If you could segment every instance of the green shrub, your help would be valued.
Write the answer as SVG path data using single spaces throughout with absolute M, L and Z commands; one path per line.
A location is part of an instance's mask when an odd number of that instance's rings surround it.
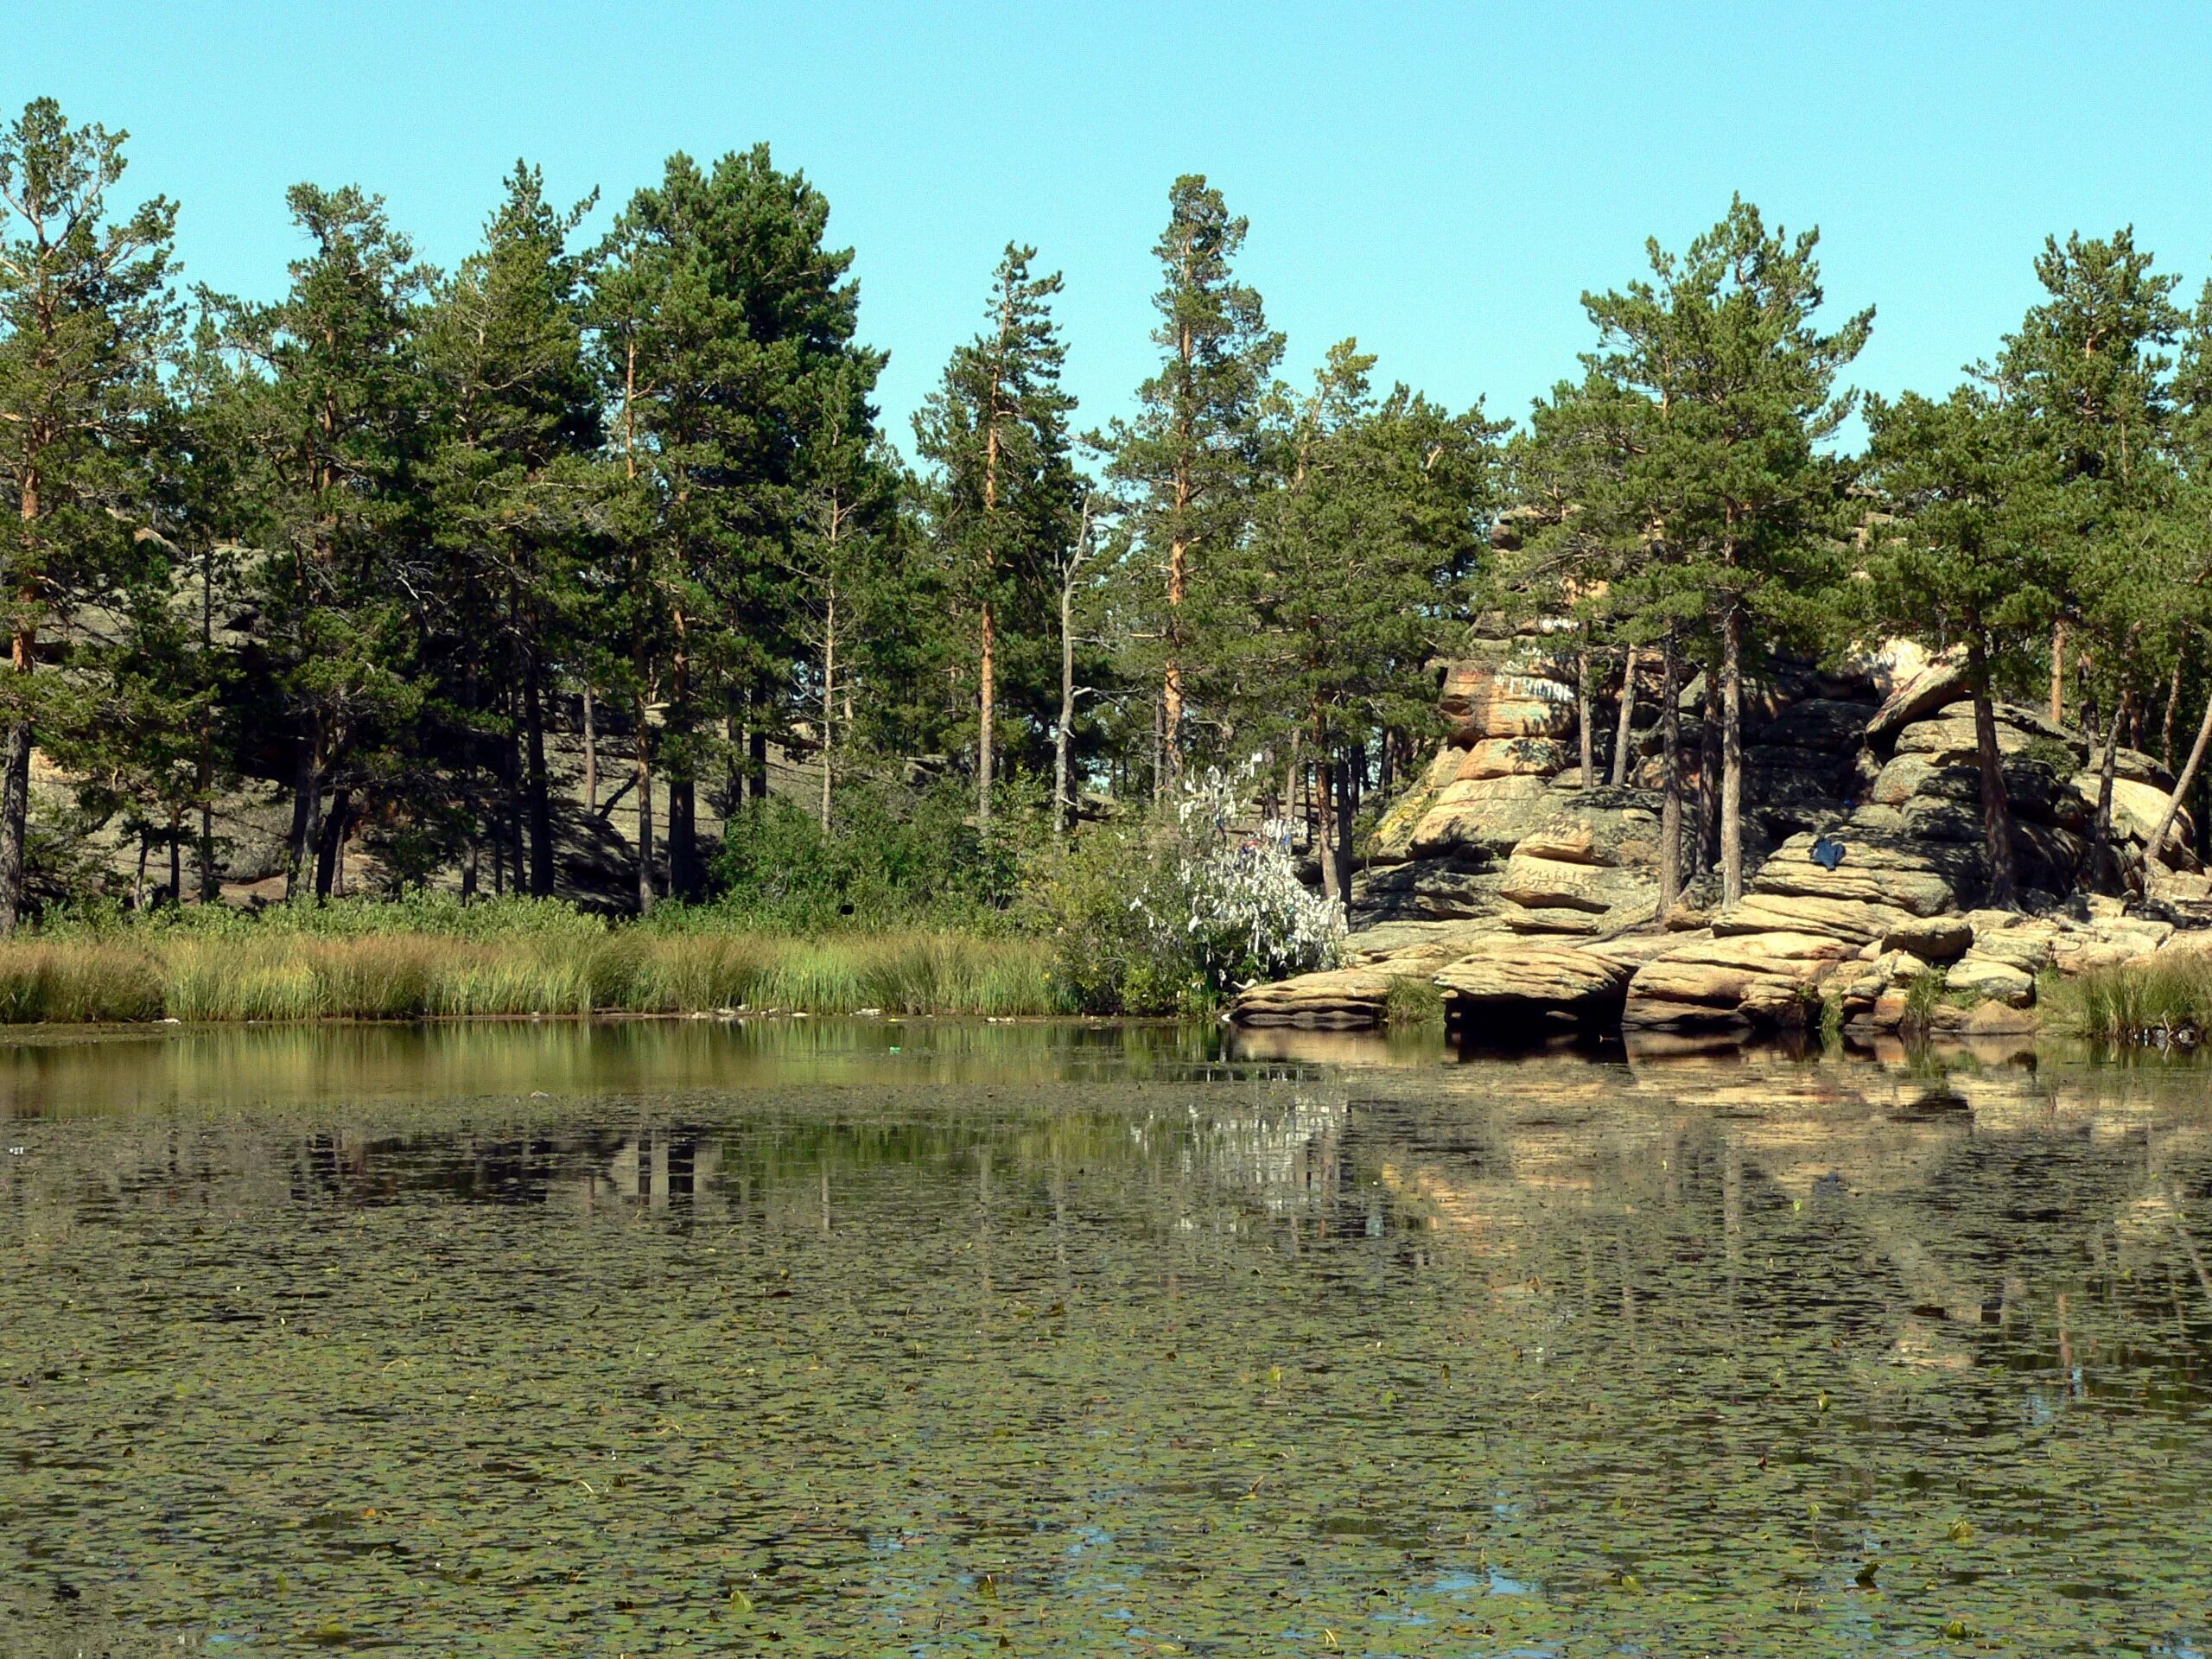
M 719 897 L 703 917 L 698 909 L 656 918 L 661 927 L 742 925 L 797 932 L 821 932 L 842 926 L 989 925 L 1015 897 L 1020 869 L 1019 849 L 1041 823 L 1014 789 L 988 834 L 979 834 L 971 820 L 973 801 L 964 785 L 947 779 L 919 791 L 861 780 L 846 785 L 836 798 L 831 828 L 825 834 L 813 813 L 776 797 L 749 803 L 731 818 L 712 867 Z
M 1442 990 L 1432 980 L 1425 978 L 1402 977 L 1391 980 L 1385 1001 L 1385 1024 L 1392 1029 L 1406 1029 L 1443 1025 L 1446 1013 Z
M 2047 1024 L 2056 1032 L 2094 1041 L 2120 1043 L 2167 1040 L 2199 1041 L 2212 1029 L 2212 951 L 2161 951 L 2139 961 L 2089 969 L 2047 990 L 2041 1004 Z

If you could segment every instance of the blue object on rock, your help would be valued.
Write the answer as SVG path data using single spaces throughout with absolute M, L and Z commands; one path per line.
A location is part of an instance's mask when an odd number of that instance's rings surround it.
M 1809 850 L 1811 859 L 1829 872 L 1834 871 L 1845 859 L 1847 850 L 1844 843 L 1832 836 L 1823 835 L 1815 840 Z

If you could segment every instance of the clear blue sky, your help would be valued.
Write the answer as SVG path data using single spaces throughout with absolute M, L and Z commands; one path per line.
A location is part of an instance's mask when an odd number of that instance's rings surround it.
M 1090 420 L 1122 411 L 1147 367 L 1153 245 L 1174 174 L 1205 171 L 1253 223 L 1245 263 L 1302 376 L 1332 340 L 1356 333 L 1391 378 L 1516 417 L 1588 342 L 1578 295 L 1637 276 L 1647 235 L 1679 247 L 1741 191 L 1790 228 L 1819 224 L 1831 304 L 1879 308 L 1857 378 L 1870 388 L 1942 390 L 2017 321 L 2033 292 L 2031 258 L 2045 232 L 2133 224 L 2192 295 L 2212 265 L 2212 130 L 2202 115 L 2212 62 L 2212 9 L 2147 5 L 1177 5 L 469 3 L 6 4 L 0 98 L 55 94 L 71 116 L 131 130 L 132 187 L 175 196 L 190 277 L 250 296 L 273 294 L 296 248 L 281 193 L 301 178 L 376 189 L 428 259 L 450 265 L 470 249 L 502 173 L 518 155 L 543 164 L 553 193 L 620 201 L 679 147 L 702 159 L 764 139 L 828 194 L 835 238 L 857 248 L 865 336 L 893 354 L 880 399 L 897 437 L 955 341 L 974 330 L 995 254 L 1012 237 L 1065 270 L 1071 384 Z

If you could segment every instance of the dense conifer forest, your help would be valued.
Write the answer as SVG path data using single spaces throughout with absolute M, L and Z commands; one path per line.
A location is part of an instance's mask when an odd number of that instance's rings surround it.
M 613 914 L 677 905 L 800 933 L 893 918 L 1019 927 L 1143 906 L 1143 842 L 1205 819 L 1289 822 L 1320 900 L 1340 907 L 1371 825 L 1434 750 L 1438 671 L 1481 619 L 1546 620 L 1582 677 L 1584 785 L 1607 782 L 1589 744 L 1596 706 L 1656 706 L 1669 898 L 1707 865 L 1732 899 L 1743 887 L 1743 706 L 1773 661 L 1837 659 L 1901 637 L 1964 664 L 1983 734 L 1996 697 L 2029 698 L 2101 741 L 2158 753 L 2190 796 L 2212 727 L 2204 624 L 2212 561 L 2212 285 L 2195 304 L 2127 229 L 2031 248 L 2037 300 L 1954 388 L 1861 397 L 1848 379 L 1876 318 L 1827 302 L 1813 232 L 1788 232 L 1740 199 L 1679 252 L 1652 245 L 1591 276 L 1589 349 L 1520 421 L 1440 405 L 1343 338 L 1305 384 L 1281 378 L 1286 341 L 1238 267 L 1248 226 L 1201 175 L 1172 181 L 1157 246 L 1156 367 L 1120 417 L 1092 418 L 1065 391 L 1052 254 L 1015 240 L 976 281 L 975 324 L 906 433 L 885 430 L 873 397 L 884 363 L 822 192 L 765 144 L 703 164 L 683 154 L 620 200 L 603 236 L 521 162 L 492 195 L 479 248 L 449 271 L 429 267 L 369 188 L 299 184 L 287 198 L 301 246 L 277 299 L 251 302 L 186 284 L 172 255 L 179 205 L 128 188 L 125 137 L 37 100 L 0 137 L 0 483 L 12 508 L 4 595 L 13 671 L 0 672 L 0 929 L 97 911 L 385 894 L 560 897 Z M 1992 735 L 1980 769 L 1994 901 L 2014 896 L 2005 779 Z M 1672 722 L 1694 681 L 1714 755 L 1690 784 Z M 1094 1003 L 1173 1004 L 1173 988 L 1130 989 L 1126 962 Z M 2094 884 L 2129 882 L 2101 821 Z

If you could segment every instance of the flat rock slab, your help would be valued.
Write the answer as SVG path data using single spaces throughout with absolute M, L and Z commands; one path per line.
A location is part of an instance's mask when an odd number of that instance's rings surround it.
M 1328 1029 L 1361 1028 L 1381 1024 L 1390 987 L 1398 978 L 1421 976 L 1394 971 L 1387 965 L 1332 969 L 1307 974 L 1247 990 L 1233 1001 L 1228 1014 L 1234 1024 L 1258 1027 L 1281 1026 Z
M 1961 899 L 1980 886 L 1984 878 L 1980 851 L 1969 846 L 1916 841 L 1854 830 L 1848 825 L 1839 834 L 1846 847 L 1843 861 L 1831 872 L 1809 856 L 1816 837 L 1808 833 L 1790 836 L 1759 869 L 1751 886 L 1760 895 L 1855 900 L 1889 906 L 1915 916 L 1933 917 L 1960 909 Z
M 1630 981 L 1622 1017 L 1624 1028 L 1684 1030 L 1713 1027 L 1791 1027 L 1805 1023 L 1814 994 L 1823 978 L 1857 954 L 1857 946 L 1825 935 L 1788 931 L 1697 940 L 1677 947 L 1641 966 Z
M 1716 913 L 1712 923 L 1714 934 L 1724 937 L 1783 931 L 1820 934 L 1861 947 L 1916 923 L 1921 919 L 1899 906 L 1859 899 L 1805 895 L 1787 895 L 1756 891 Z M 1961 927 L 1961 951 L 1972 934 Z

